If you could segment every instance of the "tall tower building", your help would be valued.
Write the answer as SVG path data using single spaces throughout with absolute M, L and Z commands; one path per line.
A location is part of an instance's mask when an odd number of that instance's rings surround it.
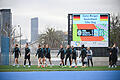
M 12 24 L 12 16 L 11 9 L 1 9 L 0 12 L 0 25 L 1 33 L 2 35 L 10 37 L 9 32 L 12 32 L 10 31 Z M 6 33 L 5 34 L 5 32 L 6 32 Z M 7 35 L 7 33 L 8 33 L 8 34 Z
M 1 36 L 10 37 L 9 33 L 11 32 L 12 20 L 12 16 L 11 9 L 0 9 L 0 49 L 1 47 Z
M 11 9 L 0 9 L 0 55 L 1 53 L 0 60 L 0 64 L 4 65 L 8 65 L 9 63 L 9 58 L 10 44 L 10 34 L 12 30 L 11 31 L 12 23 L 12 16 Z
M 34 17 L 36 18 L 32 18 L 31 21 L 31 42 L 35 41 L 36 39 L 37 41 L 38 35 L 38 17 Z

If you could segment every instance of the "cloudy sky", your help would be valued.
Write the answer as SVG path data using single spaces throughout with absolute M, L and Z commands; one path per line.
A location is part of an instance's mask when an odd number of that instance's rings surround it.
M 60 30 L 67 31 L 67 17 L 68 13 L 96 13 L 94 12 L 101 13 L 105 13 L 116 14 L 120 13 L 120 0 L 0 0 L 0 9 L 11 9 L 12 11 L 12 25 L 16 26 L 17 24 L 21 25 L 22 30 L 22 34 L 25 35 L 21 38 L 28 38 L 30 41 L 30 26 L 31 26 L 30 22 L 31 18 L 36 17 L 40 18 L 39 19 L 39 33 L 43 33 L 47 27 L 53 27 L 57 30 Z

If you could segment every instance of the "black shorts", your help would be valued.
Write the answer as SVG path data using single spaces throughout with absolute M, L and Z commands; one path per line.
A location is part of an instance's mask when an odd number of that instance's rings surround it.
M 44 58 L 46 56 L 44 52 L 43 55 Z
M 38 58 L 43 58 L 43 55 L 42 54 L 38 54 Z
M 41 58 L 40 54 L 39 56 L 38 54 L 38 59 Z
M 67 53 L 66 58 L 67 60 L 67 58 L 71 59 L 72 58 L 69 53 L 68 55 Z
M 50 59 L 51 57 L 49 53 L 48 55 L 47 53 L 46 58 Z
M 60 56 L 61 59 L 64 59 L 64 56 Z
M 109 56 L 109 62 L 113 61 L 112 60 L 112 56 L 110 54 Z
M 24 59 L 30 59 L 30 54 L 28 57 L 26 54 Z
M 40 58 L 44 58 L 43 54 L 42 56 L 41 54 Z
M 76 56 L 72 56 L 72 59 L 76 60 Z
M 19 54 L 15 53 L 15 58 L 19 58 Z

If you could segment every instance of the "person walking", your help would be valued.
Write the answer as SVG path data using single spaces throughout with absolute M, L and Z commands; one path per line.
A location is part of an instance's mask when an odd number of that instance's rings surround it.
M 76 60 L 77 57 L 76 50 L 77 49 L 72 46 L 72 63 L 74 59 L 75 63 L 75 67 L 77 67 L 77 58 Z
M 39 55 L 38 56 L 38 69 L 42 64 L 41 60 L 43 57 L 43 50 L 40 45 L 39 43 L 38 47 L 37 52 L 35 56 Z
M 114 43 L 114 46 L 117 50 L 115 57 L 115 67 L 117 67 L 117 60 L 118 60 L 119 48 L 118 48 L 116 43 Z
M 50 64 L 50 66 L 52 66 L 51 57 L 49 45 L 47 43 L 46 48 L 46 59 L 48 59 Z
M 18 59 L 20 54 L 21 57 L 21 53 L 19 47 L 18 49 L 18 44 L 15 44 L 15 48 L 13 49 L 13 53 L 11 54 L 14 54 L 15 60 L 15 64 L 13 66 L 17 65 L 18 68 L 19 66 Z
M 92 57 L 93 53 L 91 49 L 89 48 L 91 47 L 88 47 L 86 53 L 87 51 L 87 56 L 88 68 L 89 66 L 89 61 L 91 61 L 91 64 L 93 68 L 93 64 Z
M 117 57 L 118 49 L 117 51 L 116 44 L 114 44 L 111 50 L 112 55 L 111 53 L 112 63 L 112 68 L 116 67 Z
M 42 61 L 43 63 L 43 67 L 46 67 L 47 66 L 46 61 L 46 53 L 47 53 L 46 49 L 46 45 L 44 44 L 42 48 L 43 48 L 43 57 Z
M 69 57 L 69 59 L 70 67 L 72 63 L 71 58 L 72 54 L 72 50 L 68 44 L 67 46 L 66 53 L 65 64 L 65 68 L 67 64 L 67 60 Z
M 84 45 L 84 43 L 82 46 L 81 53 L 79 57 L 80 58 L 81 56 L 82 60 L 81 59 L 82 63 L 82 67 L 86 67 L 84 65 L 84 60 L 86 56 L 87 53 L 85 48 Z
M 108 68 L 111 68 L 112 66 L 112 47 L 108 47 L 107 49 L 109 52 L 109 64 Z
M 60 45 L 60 49 L 57 55 L 57 58 L 60 53 L 60 60 L 61 58 L 60 66 L 63 64 L 64 67 L 64 62 L 65 52 L 65 48 L 64 50 L 63 45 Z
M 30 50 L 28 46 L 28 43 L 26 43 L 25 49 L 25 53 L 24 62 L 24 66 L 22 67 L 25 67 L 26 63 L 27 58 L 29 63 L 29 64 L 28 68 L 29 67 L 31 66 L 30 55 Z

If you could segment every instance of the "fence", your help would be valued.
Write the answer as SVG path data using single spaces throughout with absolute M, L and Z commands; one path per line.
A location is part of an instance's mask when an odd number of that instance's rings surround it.
M 1 36 L 1 47 L 0 60 L 0 65 L 9 65 L 9 38 L 4 36 Z

